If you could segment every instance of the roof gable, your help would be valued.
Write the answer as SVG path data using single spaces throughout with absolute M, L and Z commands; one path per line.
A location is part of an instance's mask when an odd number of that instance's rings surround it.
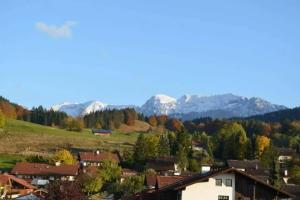
M 173 190 L 177 190 L 182 189 L 190 185 L 200 182 L 204 181 L 215 176 L 223 174 L 230 173 L 238 174 L 254 181 L 255 182 L 267 187 L 273 190 L 277 191 L 277 192 L 290 197 L 293 197 L 293 195 L 286 192 L 278 189 L 258 179 L 239 170 L 233 168 L 229 168 L 227 169 L 226 169 L 215 172 L 204 174 L 199 174 L 181 179 L 171 184 L 165 186 L 161 188 L 159 188 L 159 191 Z

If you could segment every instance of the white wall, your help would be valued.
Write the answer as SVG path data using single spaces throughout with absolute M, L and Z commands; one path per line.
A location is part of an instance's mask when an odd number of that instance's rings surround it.
M 204 182 L 196 183 L 192 185 L 186 187 L 186 189 L 182 191 L 182 200 L 198 200 L 202 199 L 209 200 L 218 200 L 218 195 L 229 196 L 229 200 L 234 200 L 235 198 L 235 175 L 233 174 L 223 174 L 212 178 L 211 179 L 210 177 L 208 182 Z M 225 180 L 228 179 L 232 179 L 232 185 L 231 187 L 227 186 L 225 186 Z M 222 186 L 216 186 L 216 182 L 215 179 L 222 179 Z

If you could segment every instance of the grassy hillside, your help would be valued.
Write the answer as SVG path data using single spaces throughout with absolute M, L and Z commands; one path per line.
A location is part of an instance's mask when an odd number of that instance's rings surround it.
M 0 133 L 0 153 L 35 154 L 35 153 L 44 154 L 48 154 L 48 152 L 52 152 L 59 148 L 66 148 L 74 150 L 79 149 L 93 149 L 97 148 L 102 149 L 108 149 L 112 150 L 114 149 L 121 150 L 125 147 L 132 147 L 136 140 L 138 133 L 125 133 L 115 132 L 110 136 L 94 136 L 89 129 L 85 129 L 84 131 L 80 132 L 72 132 L 51 127 L 44 126 L 22 121 L 9 119 L 7 122 L 6 128 L 7 132 L 5 133 Z

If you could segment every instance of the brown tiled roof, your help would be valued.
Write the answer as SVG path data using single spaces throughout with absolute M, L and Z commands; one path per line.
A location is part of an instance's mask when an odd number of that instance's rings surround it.
M 150 175 L 146 175 L 145 182 L 146 186 L 157 186 L 155 187 L 160 188 L 173 183 L 186 177 L 187 176 L 162 176 Z
M 156 175 L 146 175 L 145 180 L 145 182 L 146 186 L 155 186 L 156 184 Z
M 23 179 L 18 178 L 12 175 L 6 174 L 0 174 L 0 183 L 7 185 L 13 183 L 11 182 L 15 182 L 21 185 L 27 189 L 35 189 L 37 188 L 33 186 L 27 182 Z
M 34 163 L 20 162 L 16 164 L 12 170 L 11 173 L 17 175 L 44 175 L 65 176 L 74 176 L 78 175 L 78 171 L 79 167 L 78 165 L 63 165 L 57 166 L 41 163 Z
M 101 152 L 98 154 L 95 152 L 79 152 L 79 157 L 80 161 L 93 161 L 100 162 L 104 160 L 108 160 L 110 159 L 116 161 L 118 164 L 120 161 L 119 156 L 117 154 L 108 152 Z
M 0 186 L 1 184 L 4 185 L 8 185 L 10 180 L 8 176 L 4 174 L 0 174 Z
M 157 188 L 161 188 L 165 186 L 169 185 L 178 181 L 186 177 L 178 176 L 157 176 L 156 178 L 157 184 Z

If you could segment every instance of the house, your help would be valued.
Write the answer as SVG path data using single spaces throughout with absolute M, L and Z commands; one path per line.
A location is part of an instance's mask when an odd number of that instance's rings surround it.
M 122 168 L 121 175 L 121 180 L 119 181 L 123 182 L 125 178 L 132 176 L 134 176 L 138 174 L 138 172 L 131 169 L 126 168 Z
M 151 158 L 147 159 L 146 163 L 146 167 L 152 169 L 153 169 L 157 172 L 161 174 L 172 174 L 179 175 L 180 173 L 179 169 L 176 163 L 175 164 L 175 159 L 172 157 L 154 157 L 156 158 Z
M 270 170 L 262 165 L 262 163 L 258 160 L 227 160 L 227 167 L 232 168 L 239 170 L 256 177 L 257 178 L 267 183 L 271 182 L 270 181 Z
M 288 148 L 276 148 L 276 151 L 278 156 L 278 160 L 280 164 L 283 164 L 287 162 L 288 161 L 292 160 L 297 154 L 296 150 Z
M 11 175 L 4 173 L 6 174 L 0 174 L 0 192 L 2 191 L 4 192 L 0 193 L 0 199 L 11 198 L 16 198 L 22 195 L 26 195 L 31 193 L 35 191 L 34 190 L 38 189 L 24 180 Z
M 157 183 L 155 190 L 146 191 L 127 199 L 140 199 L 146 200 L 150 199 L 155 200 L 197 200 L 201 199 L 208 200 L 251 200 L 258 199 L 267 200 L 290 199 L 294 197 L 294 195 L 282 190 L 276 188 L 240 170 L 232 168 L 228 168 L 219 171 L 202 174 L 197 174 L 172 181 L 168 184 L 161 184 L 160 187 Z
M 153 189 L 158 189 L 168 185 L 176 182 L 186 177 L 187 176 L 164 176 L 150 175 L 146 175 L 145 178 L 145 185 L 146 189 L 150 190 Z
M 118 154 L 117 153 L 105 152 L 101 152 L 98 150 L 94 152 L 79 152 L 78 157 L 79 160 L 82 167 L 91 166 L 100 166 L 100 163 L 104 161 L 105 160 L 111 160 L 117 163 L 120 163 L 120 158 Z
M 25 179 L 32 182 L 31 183 L 31 184 L 39 186 L 46 186 L 50 181 L 57 180 L 70 181 L 74 181 L 76 176 L 78 175 L 79 167 L 79 165 L 51 165 L 43 163 L 38 163 L 18 162 L 11 171 L 11 174 L 15 175 L 16 177 Z
M 112 131 L 111 130 L 99 129 L 92 129 L 92 133 L 97 136 L 108 136 L 112 134 Z

